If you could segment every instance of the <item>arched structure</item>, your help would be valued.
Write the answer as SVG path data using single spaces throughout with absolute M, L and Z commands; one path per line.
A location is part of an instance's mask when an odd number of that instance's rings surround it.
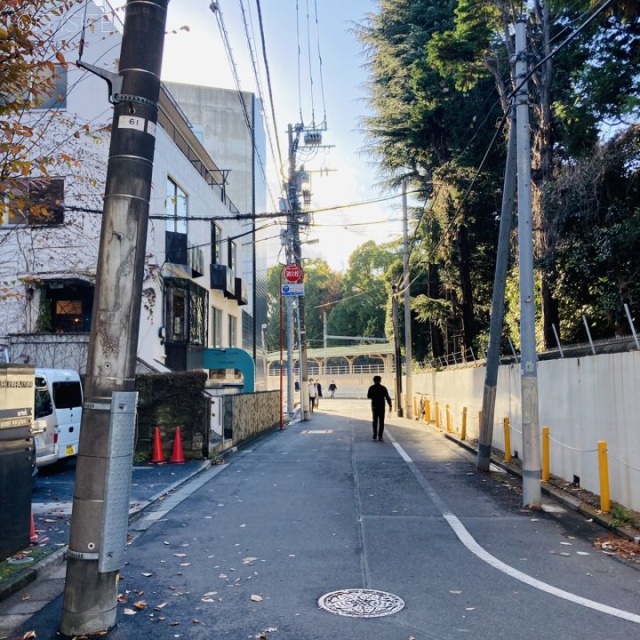
M 362 357 L 372 359 L 378 359 L 382 362 L 385 375 L 394 372 L 394 346 L 390 343 L 378 343 L 376 344 L 363 344 L 311 349 L 307 349 L 307 361 L 316 365 L 319 370 L 319 375 L 324 375 L 327 370 L 327 362 L 331 360 L 342 359 L 348 369 L 348 373 L 354 373 L 354 367 L 357 359 Z M 267 365 L 269 372 L 275 364 L 280 364 L 280 351 L 267 354 Z M 298 368 L 298 353 L 295 351 L 293 366 Z M 282 355 L 286 362 L 286 353 Z

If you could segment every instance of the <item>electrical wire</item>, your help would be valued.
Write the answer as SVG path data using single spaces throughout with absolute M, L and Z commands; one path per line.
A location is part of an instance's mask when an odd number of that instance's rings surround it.
M 249 26 L 246 15 L 244 0 L 240 0 L 240 4 L 249 54 L 251 60 L 256 88 L 263 109 L 266 104 L 255 53 L 252 36 L 249 30 Z M 260 167 L 272 206 L 276 209 L 277 203 L 277 199 L 274 195 L 269 184 L 265 166 L 259 153 L 252 135 L 252 139 Z M 273 140 L 274 134 L 271 129 L 269 119 L 265 117 L 264 122 L 269 146 L 274 166 L 278 166 L 275 154 L 274 144 Z M 277 136 L 276 137 L 276 143 L 278 143 Z M 253 20 L 251 20 L 252 25 L 253 27 Z
M 311 126 L 315 128 L 315 113 L 314 90 L 314 79 L 311 55 L 311 33 L 309 7 L 309 0 L 306 0 L 306 20 L 307 42 L 307 56 L 308 62 L 309 84 L 310 88 L 309 90 L 311 105 Z
M 314 0 L 315 10 L 316 35 L 317 51 L 319 70 L 319 76 L 323 114 L 323 119 L 320 125 L 326 127 L 327 123 L 326 105 L 323 72 L 323 63 L 320 46 L 320 31 L 319 27 L 318 4 L 317 0 Z
M 275 135 L 277 149 L 278 161 L 275 165 L 278 167 L 282 177 L 284 177 L 284 167 L 283 158 L 278 135 L 277 134 L 278 130 L 275 108 L 269 63 L 267 55 L 266 43 L 262 13 L 260 0 L 256 0 L 262 49 L 263 60 L 267 82 L 267 86 L 269 95 L 269 101 L 271 109 L 271 114 Z M 273 154 L 273 146 L 272 151 Z

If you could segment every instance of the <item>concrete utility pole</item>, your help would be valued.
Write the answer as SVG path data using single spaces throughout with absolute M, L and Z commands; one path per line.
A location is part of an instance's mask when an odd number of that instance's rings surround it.
M 396 413 L 398 417 L 403 417 L 402 396 L 402 367 L 400 343 L 399 328 L 398 296 L 397 285 L 392 284 L 392 315 L 394 331 L 394 344 L 395 366 L 395 395 Z
M 520 298 L 521 372 L 521 402 L 523 449 L 523 506 L 541 507 L 541 461 L 538 404 L 537 358 L 535 339 L 535 308 L 533 254 L 532 201 L 531 192 L 531 160 L 527 73 L 528 75 L 526 18 L 521 16 L 516 23 L 516 84 L 518 88 L 516 96 L 518 211 Z
M 287 350 L 287 412 L 290 417 L 294 414 L 294 371 L 293 362 L 294 340 L 294 331 L 293 298 L 288 295 L 285 299 L 286 304 Z M 289 264 L 293 262 L 293 258 L 287 260 Z
M 493 291 L 490 325 L 489 347 L 487 357 L 482 409 L 482 421 L 480 429 L 477 458 L 477 469 L 489 472 L 490 464 L 496 396 L 500 354 L 500 347 L 504 317 L 505 295 L 509 256 L 509 245 L 516 191 L 516 141 L 515 120 L 512 113 L 510 125 L 504 184 L 499 231 L 499 237 Z
M 287 236 L 287 246 L 288 262 L 296 264 L 302 267 L 301 245 L 300 238 L 300 226 L 305 223 L 306 217 L 301 210 L 298 191 L 299 184 L 296 159 L 300 136 L 304 128 L 300 125 L 288 125 L 289 159 L 288 194 L 289 210 Z M 307 353 L 304 296 L 298 296 L 298 311 L 300 342 L 299 375 L 303 420 L 310 420 L 308 385 Z M 287 322 L 288 335 L 293 337 L 293 315 L 291 315 L 291 325 Z
M 410 419 L 413 418 L 413 390 L 412 367 L 412 332 L 411 328 L 410 287 L 411 282 L 410 278 L 409 261 L 408 230 L 408 211 L 407 200 L 406 181 L 403 181 L 402 190 L 403 224 L 403 279 L 404 301 L 405 346 L 405 378 L 406 382 L 405 405 L 405 417 Z
M 112 99 L 115 104 L 110 148 L 85 389 L 85 400 L 78 456 L 61 626 L 61 633 L 70 636 L 88 635 L 111 629 L 116 623 L 118 573 L 124 562 L 128 516 L 131 467 L 133 454 L 136 398 L 134 390 L 142 286 L 158 107 L 162 58 L 168 0 L 127 0 L 119 70 L 111 80 L 115 90 Z

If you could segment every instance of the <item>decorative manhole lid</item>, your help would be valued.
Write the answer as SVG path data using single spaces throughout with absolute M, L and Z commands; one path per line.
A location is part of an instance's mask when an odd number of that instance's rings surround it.
M 387 592 L 368 589 L 346 589 L 327 593 L 319 598 L 318 605 L 325 610 L 338 615 L 362 618 L 380 617 L 394 614 L 403 609 L 405 605 L 404 601 L 399 597 Z

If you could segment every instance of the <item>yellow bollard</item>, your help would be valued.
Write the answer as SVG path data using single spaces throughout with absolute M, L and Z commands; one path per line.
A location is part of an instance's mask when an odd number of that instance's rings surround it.
M 440 420 L 440 411 L 439 402 L 435 402 L 435 423 L 437 428 L 440 428 L 441 425 Z
M 466 440 L 467 420 L 467 408 L 465 407 L 463 408 L 462 421 L 461 436 L 461 440 Z
M 505 417 L 503 424 L 504 432 L 505 462 L 510 464 L 512 457 L 511 451 L 510 432 L 510 421 L 508 417 Z
M 599 473 L 600 481 L 600 510 L 604 513 L 609 513 L 610 509 L 609 475 L 608 468 L 608 462 L 607 445 L 606 441 L 598 441 L 598 448 Z
M 430 423 L 431 423 L 431 404 L 429 399 L 425 399 L 425 422 Z
M 447 433 L 451 433 L 452 431 L 452 421 L 451 416 L 450 405 L 446 404 L 445 412 L 446 418 L 446 427 Z
M 548 482 L 550 478 L 550 430 L 548 426 L 543 426 L 542 431 L 542 482 Z

